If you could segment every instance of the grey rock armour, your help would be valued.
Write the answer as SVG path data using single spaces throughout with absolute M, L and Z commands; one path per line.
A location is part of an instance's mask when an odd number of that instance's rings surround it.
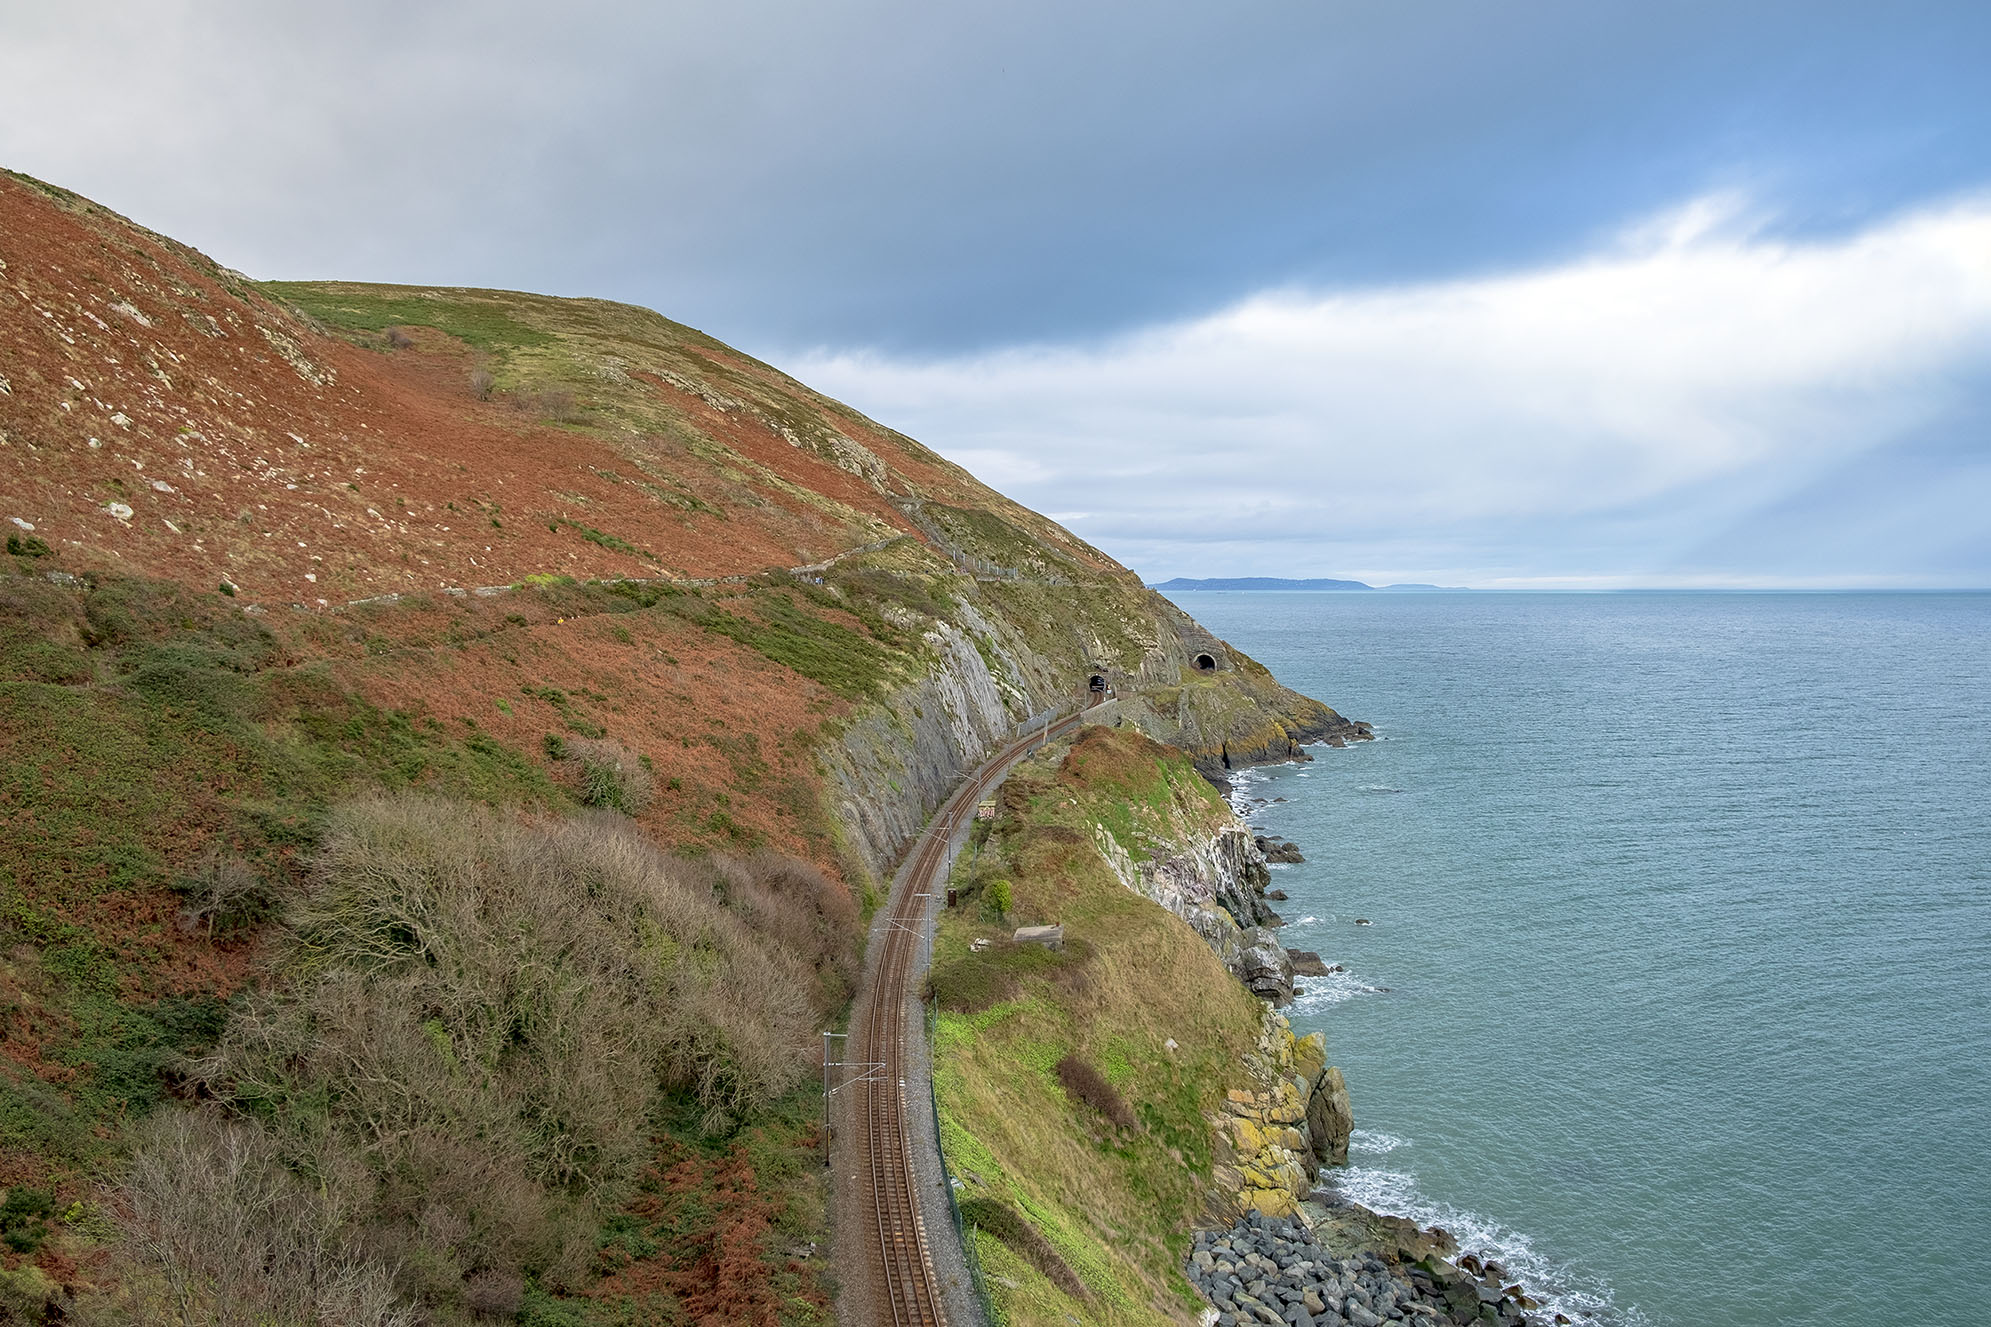
M 1337 1256 L 1320 1245 L 1302 1224 L 1250 1214 L 1227 1231 L 1199 1231 L 1185 1269 L 1190 1279 L 1216 1309 L 1218 1327 L 1444 1327 L 1485 1324 L 1489 1327 L 1519 1327 L 1544 1320 L 1529 1314 L 1514 1295 L 1485 1290 L 1452 1268 L 1394 1264 L 1372 1255 Z

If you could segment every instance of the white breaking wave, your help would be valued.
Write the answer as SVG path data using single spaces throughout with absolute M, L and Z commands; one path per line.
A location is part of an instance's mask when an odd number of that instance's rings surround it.
M 1321 976 L 1305 976 L 1298 979 L 1298 985 L 1304 989 L 1285 1010 L 1289 1018 L 1317 1014 L 1356 997 L 1381 993 L 1379 989 L 1346 972 L 1339 972 Z
M 1228 776 L 1229 788 L 1227 800 L 1233 812 L 1239 819 L 1248 821 L 1255 810 L 1250 803 L 1250 790 L 1257 785 L 1267 781 L 1268 776 L 1256 768 L 1247 768 L 1242 770 L 1231 771 Z
M 1386 1132 L 1363 1129 L 1355 1129 L 1350 1133 L 1350 1155 L 1382 1155 L 1408 1145 L 1408 1140 Z
M 1457 1240 L 1460 1253 L 1498 1262 L 1508 1274 L 1508 1283 L 1519 1282 L 1542 1307 L 1531 1315 L 1533 1322 L 1550 1323 L 1559 1312 L 1577 1324 L 1592 1324 L 1596 1327 L 1648 1327 L 1649 1319 L 1636 1308 L 1622 1309 L 1613 1303 L 1610 1288 L 1596 1278 L 1583 1276 L 1543 1255 L 1526 1235 L 1486 1216 L 1433 1201 L 1419 1190 L 1411 1173 L 1378 1167 L 1357 1165 L 1323 1172 L 1324 1181 L 1343 1197 L 1377 1212 L 1407 1218 L 1424 1227 L 1441 1226 Z M 1351 1154 L 1380 1154 L 1408 1144 L 1392 1135 L 1358 1131 L 1350 1135 Z

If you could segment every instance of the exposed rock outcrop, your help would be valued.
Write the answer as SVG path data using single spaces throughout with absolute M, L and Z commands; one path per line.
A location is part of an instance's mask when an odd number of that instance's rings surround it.
M 1263 859 L 1244 827 L 1235 824 L 1165 842 L 1149 840 L 1150 858 L 1140 862 L 1101 825 L 1094 825 L 1095 845 L 1124 885 L 1181 917 L 1205 940 L 1233 974 L 1257 995 L 1280 1007 L 1293 998 L 1293 968 L 1285 951 L 1265 925 L 1275 917 L 1261 896 L 1270 876 Z
M 1339 1068 L 1330 1066 L 1325 1070 L 1308 1104 L 1308 1119 L 1310 1139 L 1316 1157 L 1322 1164 L 1338 1166 L 1347 1164 L 1349 1141 L 1353 1125 L 1352 1109 L 1346 1085 Z
M 1307 758 L 1297 744 L 1329 731 L 1356 731 L 1325 705 L 1280 686 L 1261 666 L 1221 644 L 1159 596 L 1136 589 L 1129 598 L 1076 588 L 1055 590 L 1070 633 L 1046 633 L 1042 621 L 1018 619 L 1006 596 L 1019 587 L 1007 584 L 983 597 L 955 596 L 947 620 L 912 616 L 897 625 L 923 632 L 927 667 L 851 719 L 823 759 L 851 854 L 873 875 L 883 874 L 957 782 L 1008 737 L 1079 705 L 1091 676 L 1109 677 L 1116 695 L 1100 713 L 1155 740 L 1182 746 L 1205 778 L 1220 778 L 1233 745 L 1236 765 Z M 1165 896 L 1218 908 L 1243 929 L 1271 920 L 1259 898 L 1269 880 L 1264 859 L 1241 824 L 1226 829 L 1220 841 L 1189 850 L 1187 862 L 1159 866 L 1152 894 L 1216 942 L 1215 933 Z M 1226 666 L 1205 676 L 1194 668 L 1191 646 L 1221 652 Z M 1137 660 L 1131 668 L 1096 662 L 1104 657 Z M 1186 872 L 1180 889 L 1164 878 Z
M 1287 840 L 1282 840 L 1262 835 L 1256 835 L 1254 841 L 1268 863 L 1281 864 L 1298 864 L 1306 861 L 1297 844 Z
M 1257 1048 L 1245 1064 L 1251 1086 L 1230 1089 L 1216 1126 L 1229 1156 L 1220 1155 L 1214 1178 L 1213 1207 L 1226 1219 L 1252 1210 L 1273 1217 L 1291 1217 L 1314 1188 L 1319 1163 L 1331 1156 L 1345 1164 L 1349 1120 L 1346 1087 L 1338 1070 L 1327 1066 L 1325 1040 L 1319 1032 L 1297 1039 L 1284 1016 L 1268 1009 Z
M 1325 976 L 1341 969 L 1339 965 L 1330 966 L 1325 963 L 1316 952 L 1301 950 L 1289 950 L 1288 954 L 1296 976 Z
M 1290 1002 L 1294 993 L 1294 969 L 1288 953 L 1269 930 L 1263 927 L 1253 927 L 1243 933 L 1241 954 L 1234 970 L 1242 981 L 1257 995 L 1277 1007 Z

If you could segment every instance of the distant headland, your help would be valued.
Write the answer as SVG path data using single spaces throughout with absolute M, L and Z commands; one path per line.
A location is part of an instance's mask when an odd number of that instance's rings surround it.
M 1217 591 L 1315 591 L 1428 592 L 1465 589 L 1467 587 L 1445 587 L 1427 584 L 1394 584 L 1378 587 L 1360 581 L 1322 578 L 1298 579 L 1254 577 L 1197 579 L 1179 577 L 1149 587 L 1160 592 Z

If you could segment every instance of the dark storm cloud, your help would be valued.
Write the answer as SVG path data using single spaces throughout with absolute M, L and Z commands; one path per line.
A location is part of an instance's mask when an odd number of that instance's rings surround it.
M 0 158 L 76 186 L 260 275 L 361 277 L 505 285 L 633 299 L 766 350 L 818 343 L 950 350 L 1097 333 L 1211 308 L 1272 284 L 1378 284 L 1547 260 L 1646 213 L 1720 186 L 1774 179 L 1789 225 L 1833 228 L 1956 186 L 1959 163 L 1982 166 L 1991 116 L 1979 87 L 1991 21 L 1981 5 L 1921 6 L 1913 16 L 1871 4 L 1515 2 L 1005 5 L 727 3 L 432 4 L 107 3 L 85 0 L 0 16 Z
M 783 364 L 924 439 L 1148 572 L 1273 572 L 1529 584 L 1748 580 L 1982 584 L 1991 580 L 1985 508 L 1991 222 L 1991 5 L 1800 0 L 1281 0 L 1236 4 L 740 0 L 286 4 L 264 0 L 70 0 L 0 7 L 0 162 L 75 188 L 258 276 L 506 286 L 643 303 Z

